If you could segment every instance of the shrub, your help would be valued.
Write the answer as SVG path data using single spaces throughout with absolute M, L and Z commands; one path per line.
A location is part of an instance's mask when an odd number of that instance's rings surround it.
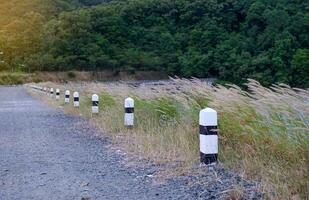
M 72 79 L 75 78 L 76 78 L 76 76 L 75 72 L 71 71 L 69 71 L 68 73 L 67 71 L 67 76 Z

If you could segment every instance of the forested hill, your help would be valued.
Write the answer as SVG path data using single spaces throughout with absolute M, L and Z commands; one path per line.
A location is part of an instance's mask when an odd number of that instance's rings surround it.
M 173 75 L 203 77 L 216 77 L 220 79 L 236 83 L 241 83 L 247 78 L 254 78 L 267 85 L 276 82 L 284 82 L 299 87 L 309 87 L 309 3 L 305 0 L 159 0 L 113 0 L 109 1 L 99 0 L 16 0 L 12 1 L 0 0 L 0 49 L 3 53 L 0 57 L 0 69 L 8 68 L 28 70 L 100 70 L 109 69 L 117 72 L 123 70 L 133 72 L 137 70 L 158 70 Z

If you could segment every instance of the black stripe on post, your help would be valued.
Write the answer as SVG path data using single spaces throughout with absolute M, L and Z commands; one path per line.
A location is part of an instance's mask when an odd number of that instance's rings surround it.
M 200 153 L 200 162 L 202 163 L 209 164 L 216 163 L 218 158 L 218 154 L 205 154 L 201 152 Z
M 99 101 L 92 101 L 92 106 L 98 106 L 99 105 Z
M 79 101 L 79 97 L 74 97 L 74 101 Z
M 125 109 L 125 113 L 134 113 L 134 107 L 128 107 L 126 108 Z
M 61 93 L 57 93 L 55 94 L 59 96 L 60 94 Z
M 200 125 L 199 128 L 200 126 L 200 134 L 205 135 L 217 135 L 217 126 L 204 126 Z
M 65 95 L 65 98 L 69 98 L 71 96 L 69 95 Z

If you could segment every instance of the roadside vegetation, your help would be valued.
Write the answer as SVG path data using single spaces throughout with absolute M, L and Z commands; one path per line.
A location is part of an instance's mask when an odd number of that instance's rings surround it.
M 309 195 L 309 176 L 308 172 L 309 160 L 309 90 L 295 89 L 283 84 L 266 88 L 253 80 L 249 80 L 246 91 L 234 85 L 225 85 L 209 86 L 197 79 L 188 80 L 184 79 L 172 79 L 170 83 L 154 86 L 146 85 L 138 87 L 131 86 L 124 83 L 105 84 L 101 83 L 61 84 L 49 83 L 42 83 L 41 86 L 60 88 L 62 92 L 61 101 L 52 100 L 46 94 L 37 96 L 55 107 L 62 106 L 67 113 L 81 115 L 87 118 L 105 133 L 109 133 L 116 143 L 124 146 L 127 151 L 143 157 L 159 164 L 167 164 L 172 163 L 176 166 L 173 171 L 190 168 L 193 164 L 199 162 L 199 145 L 198 114 L 200 110 L 208 106 L 217 110 L 219 115 L 219 158 L 224 166 L 241 174 L 246 178 L 261 181 L 262 185 L 261 189 L 270 199 L 306 199 Z M 123 121 L 124 110 L 123 106 L 125 97 L 132 97 L 135 101 L 135 116 L 136 122 L 133 129 L 124 128 Z M 67 89 L 80 92 L 80 109 L 72 107 L 72 102 L 68 105 L 64 104 L 63 92 Z M 100 114 L 91 116 L 91 96 L 94 92 L 100 95 Z
M 0 69 L 0 85 L 10 85 L 23 84 L 33 82 L 45 82 L 49 81 L 54 82 L 66 82 L 70 81 L 74 82 L 83 81 L 108 81 L 127 80 L 136 81 L 145 79 L 149 80 L 153 80 L 168 79 L 168 77 L 164 73 L 152 71 L 138 71 L 134 74 L 130 74 L 126 72 L 121 72 L 115 75 L 112 70 L 107 70 L 98 72 L 84 71 L 72 71 L 44 72 L 40 72 L 28 73 L 20 72 L 2 71 L 2 73 Z
M 29 82 L 34 81 L 32 75 L 33 74 L 29 74 L 20 72 L 11 73 L 13 72 L 0 72 L 0 85 L 14 85 L 21 84 Z

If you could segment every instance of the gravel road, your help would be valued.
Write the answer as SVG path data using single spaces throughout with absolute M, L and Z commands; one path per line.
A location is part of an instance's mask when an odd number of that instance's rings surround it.
M 41 200 L 58 200 L 123 199 L 224 199 L 233 185 L 243 189 L 244 199 L 259 199 L 263 197 L 256 189 L 256 183 L 245 181 L 236 175 L 221 168 L 216 168 L 212 170 L 205 170 L 205 174 L 198 176 L 190 176 L 171 179 L 162 184 L 156 184 L 150 175 L 157 171 L 158 167 L 154 165 L 147 167 L 129 167 L 123 164 L 124 157 L 109 148 L 111 144 L 110 140 L 101 136 L 81 118 L 70 116 L 44 105 L 39 101 L 30 96 L 22 86 L 16 87 L 0 87 L 0 200 L 13 200 L 17 199 L 28 200 L 34 199 Z

